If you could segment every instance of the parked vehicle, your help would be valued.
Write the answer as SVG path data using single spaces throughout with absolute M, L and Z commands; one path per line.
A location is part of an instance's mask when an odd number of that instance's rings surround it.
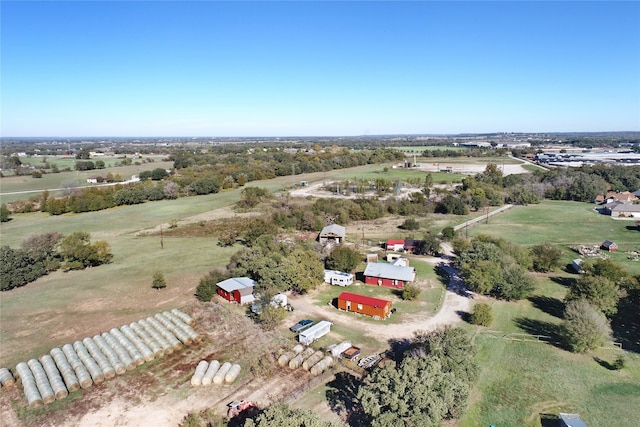
M 290 328 L 291 331 L 297 333 L 310 326 L 314 323 L 312 320 L 308 319 L 304 319 L 302 320 L 301 320 Z

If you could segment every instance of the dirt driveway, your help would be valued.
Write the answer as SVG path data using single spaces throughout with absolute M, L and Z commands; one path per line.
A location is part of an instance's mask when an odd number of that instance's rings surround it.
M 412 338 L 415 331 L 431 331 L 441 326 L 455 324 L 462 321 L 461 312 L 469 312 L 472 304 L 473 294 L 465 289 L 457 270 L 451 266 L 453 254 L 452 249 L 449 245 L 443 244 L 442 246 L 444 253 L 442 257 L 430 258 L 417 258 L 416 261 L 440 265 L 449 276 L 449 281 L 444 300 L 440 309 L 435 315 L 421 314 L 410 315 L 404 322 L 395 324 L 381 322 L 377 323 L 365 322 L 356 318 L 351 314 L 340 311 L 331 306 L 321 306 L 315 305 L 316 299 L 316 293 L 300 296 L 292 297 L 288 300 L 294 307 L 300 318 L 309 317 L 319 317 L 328 319 L 335 323 L 364 331 L 365 336 L 387 341 L 394 339 Z

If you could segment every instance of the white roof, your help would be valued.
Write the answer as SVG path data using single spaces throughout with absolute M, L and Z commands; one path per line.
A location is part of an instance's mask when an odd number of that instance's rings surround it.
M 415 272 L 413 268 L 409 267 L 398 266 L 391 264 L 377 262 L 379 263 L 368 263 L 364 273 L 365 276 L 382 278 L 400 280 L 411 282 L 415 279 Z
M 332 225 L 325 226 L 322 230 L 320 234 L 322 235 L 329 234 L 333 234 L 342 237 L 346 236 L 345 235 L 345 228 L 346 227 L 335 224 L 330 224 Z
M 236 278 L 230 278 L 216 284 L 218 287 L 228 292 L 232 292 L 233 291 L 247 288 L 251 288 L 251 289 L 255 286 L 256 282 L 248 277 L 240 277 Z
M 317 332 L 324 329 L 324 328 L 328 328 L 334 323 L 324 320 L 321 321 L 305 330 L 300 332 L 300 335 L 305 336 L 312 336 Z

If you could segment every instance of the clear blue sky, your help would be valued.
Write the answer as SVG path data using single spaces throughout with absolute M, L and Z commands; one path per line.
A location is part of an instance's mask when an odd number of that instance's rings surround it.
M 640 2 L 322 2 L 112 1 L 108 2 L 1 1 L 1 136 L 290 136 L 485 132 L 640 131 Z

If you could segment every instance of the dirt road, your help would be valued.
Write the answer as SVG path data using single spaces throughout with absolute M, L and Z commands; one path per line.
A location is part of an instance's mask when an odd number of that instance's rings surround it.
M 316 317 L 327 318 L 336 323 L 365 331 L 365 335 L 381 340 L 395 340 L 412 337 L 416 331 L 431 331 L 440 326 L 454 324 L 462 321 L 461 313 L 469 312 L 473 294 L 465 289 L 457 270 L 451 266 L 453 255 L 452 248 L 446 244 L 442 244 L 443 256 L 435 258 L 417 258 L 416 261 L 427 262 L 440 266 L 449 275 L 449 282 L 443 303 L 440 309 L 435 315 L 421 314 L 411 315 L 405 322 L 395 324 L 382 322 L 377 323 L 365 322 L 356 318 L 351 314 L 337 310 L 332 306 L 318 306 L 314 304 L 316 300 L 314 294 L 292 297 L 288 300 L 294 307 L 300 318 L 309 317 Z

